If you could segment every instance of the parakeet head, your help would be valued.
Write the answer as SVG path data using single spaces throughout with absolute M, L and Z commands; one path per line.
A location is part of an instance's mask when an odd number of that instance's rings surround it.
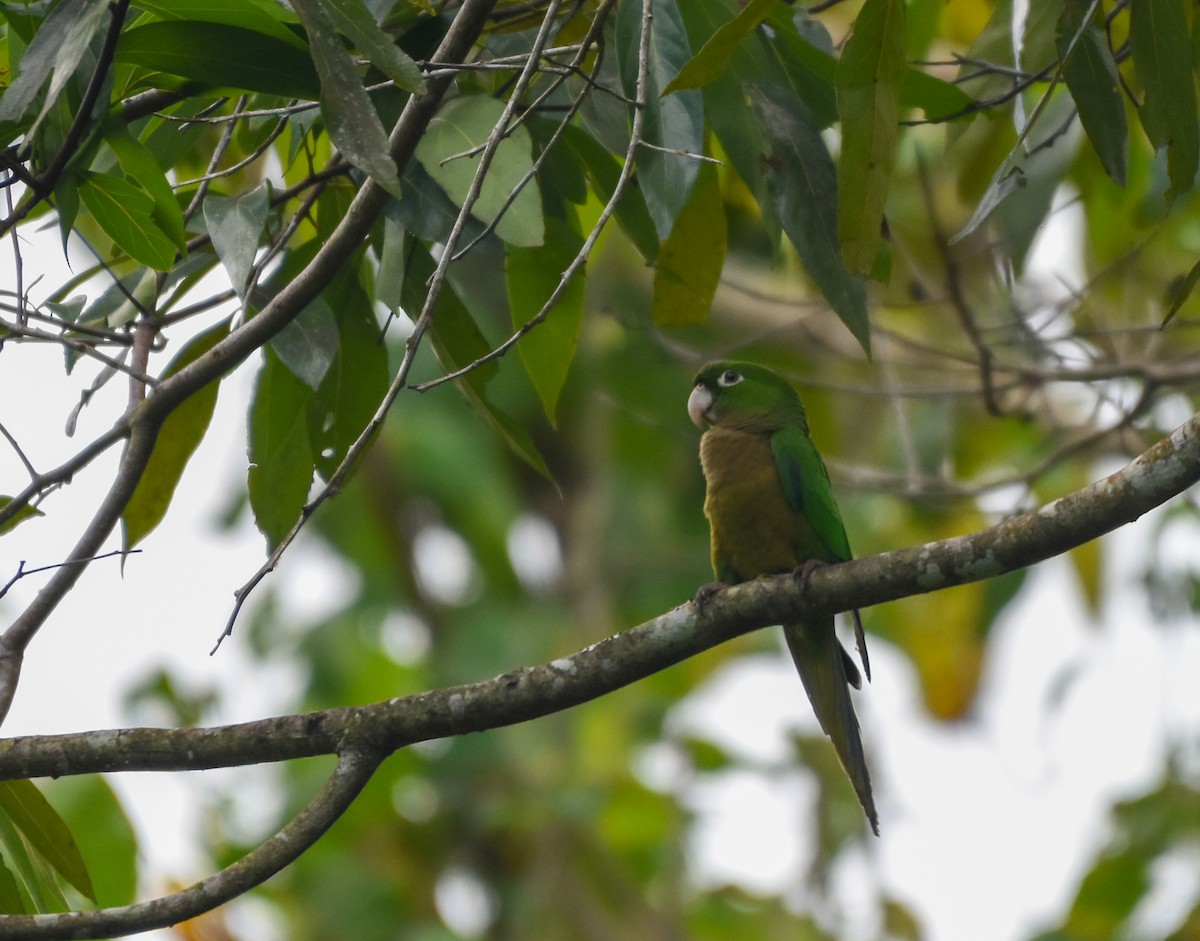
M 807 430 L 806 416 L 798 394 L 786 380 L 768 368 L 747 362 L 723 361 L 707 365 L 697 375 L 688 402 L 689 416 L 702 431 L 719 424 L 750 431 L 767 432 L 798 423 Z

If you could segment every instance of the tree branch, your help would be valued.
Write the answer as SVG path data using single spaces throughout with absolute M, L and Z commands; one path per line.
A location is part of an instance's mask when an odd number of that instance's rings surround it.
M 0 638 L 0 723 L 6 715 L 14 695 L 26 646 L 72 586 L 118 522 L 150 458 L 159 427 L 171 413 L 205 385 L 224 376 L 286 326 L 325 288 L 370 230 L 386 202 L 387 193 L 368 179 L 356 194 L 344 217 L 304 270 L 291 280 L 260 312 L 195 361 L 163 381 L 104 438 L 105 442 L 130 438 L 117 475 L 103 503 L 56 574 Z M 450 78 L 428 82 L 426 94 L 410 96 L 389 138 L 393 157 L 401 169 L 413 155 L 417 143 L 450 84 Z M 464 0 L 442 42 L 437 54 L 449 60 L 466 56 L 481 31 L 496 0 Z M 20 509 L 19 497 L 0 510 L 0 522 Z
M 699 611 L 691 602 L 569 656 L 478 682 L 365 705 L 267 719 L 231 726 L 194 729 L 126 729 L 0 740 L 0 780 L 119 771 L 197 770 L 286 760 L 341 752 L 349 745 L 364 751 L 387 753 L 414 743 L 503 727 L 547 715 L 601 697 L 721 643 L 761 627 L 875 604 L 994 577 L 1046 560 L 1129 523 L 1200 481 L 1200 417 L 1199 413 L 1114 474 L 1040 508 L 982 531 L 815 570 L 802 590 L 789 574 L 761 579 L 719 592 Z
M 254 888 L 288 866 L 322 836 L 353 802 L 379 765 L 380 756 L 349 752 L 342 755 L 333 774 L 312 801 L 277 833 L 232 865 L 172 895 L 126 906 L 96 910 L 37 915 L 11 915 L 0 917 L 0 941 L 50 941 L 105 938 L 168 927 L 216 908 Z

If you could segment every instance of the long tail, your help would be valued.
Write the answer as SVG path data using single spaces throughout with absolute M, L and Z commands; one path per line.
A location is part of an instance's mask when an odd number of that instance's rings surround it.
M 784 633 L 793 659 L 821 727 L 833 743 L 841 763 L 852 783 L 874 833 L 878 835 L 878 820 L 858 722 L 852 705 L 848 686 L 853 681 L 846 664 L 854 665 L 837 640 L 832 617 L 821 621 L 783 625 Z M 858 672 L 855 668 L 853 678 L 857 679 Z

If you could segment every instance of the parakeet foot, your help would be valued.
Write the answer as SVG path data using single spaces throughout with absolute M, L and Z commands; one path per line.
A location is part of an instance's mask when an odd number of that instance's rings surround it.
M 809 559 L 795 568 L 792 573 L 793 578 L 802 589 L 807 587 L 812 572 L 827 565 L 824 561 L 817 559 Z
M 728 584 L 721 582 L 713 582 L 701 586 L 694 598 L 694 603 L 697 609 L 702 612 L 715 595 L 729 587 Z

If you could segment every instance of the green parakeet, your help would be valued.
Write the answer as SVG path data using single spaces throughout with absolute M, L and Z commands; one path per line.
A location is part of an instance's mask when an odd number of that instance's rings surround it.
M 704 509 L 710 524 L 712 564 L 718 583 L 733 584 L 769 574 L 793 572 L 804 578 L 814 565 L 850 560 L 851 550 L 823 461 L 809 436 L 806 414 L 798 394 L 786 380 L 765 367 L 743 362 L 716 362 L 699 371 L 688 401 L 689 416 L 704 432 L 700 445 L 700 456 L 707 487 Z M 786 641 L 820 725 L 832 741 L 875 834 L 879 825 L 858 724 L 847 685 L 861 688 L 860 671 L 838 641 L 832 616 L 783 625 Z M 853 612 L 858 646 L 868 680 L 870 673 L 860 619 Z M 698 598 L 701 602 L 714 588 L 705 586 Z

